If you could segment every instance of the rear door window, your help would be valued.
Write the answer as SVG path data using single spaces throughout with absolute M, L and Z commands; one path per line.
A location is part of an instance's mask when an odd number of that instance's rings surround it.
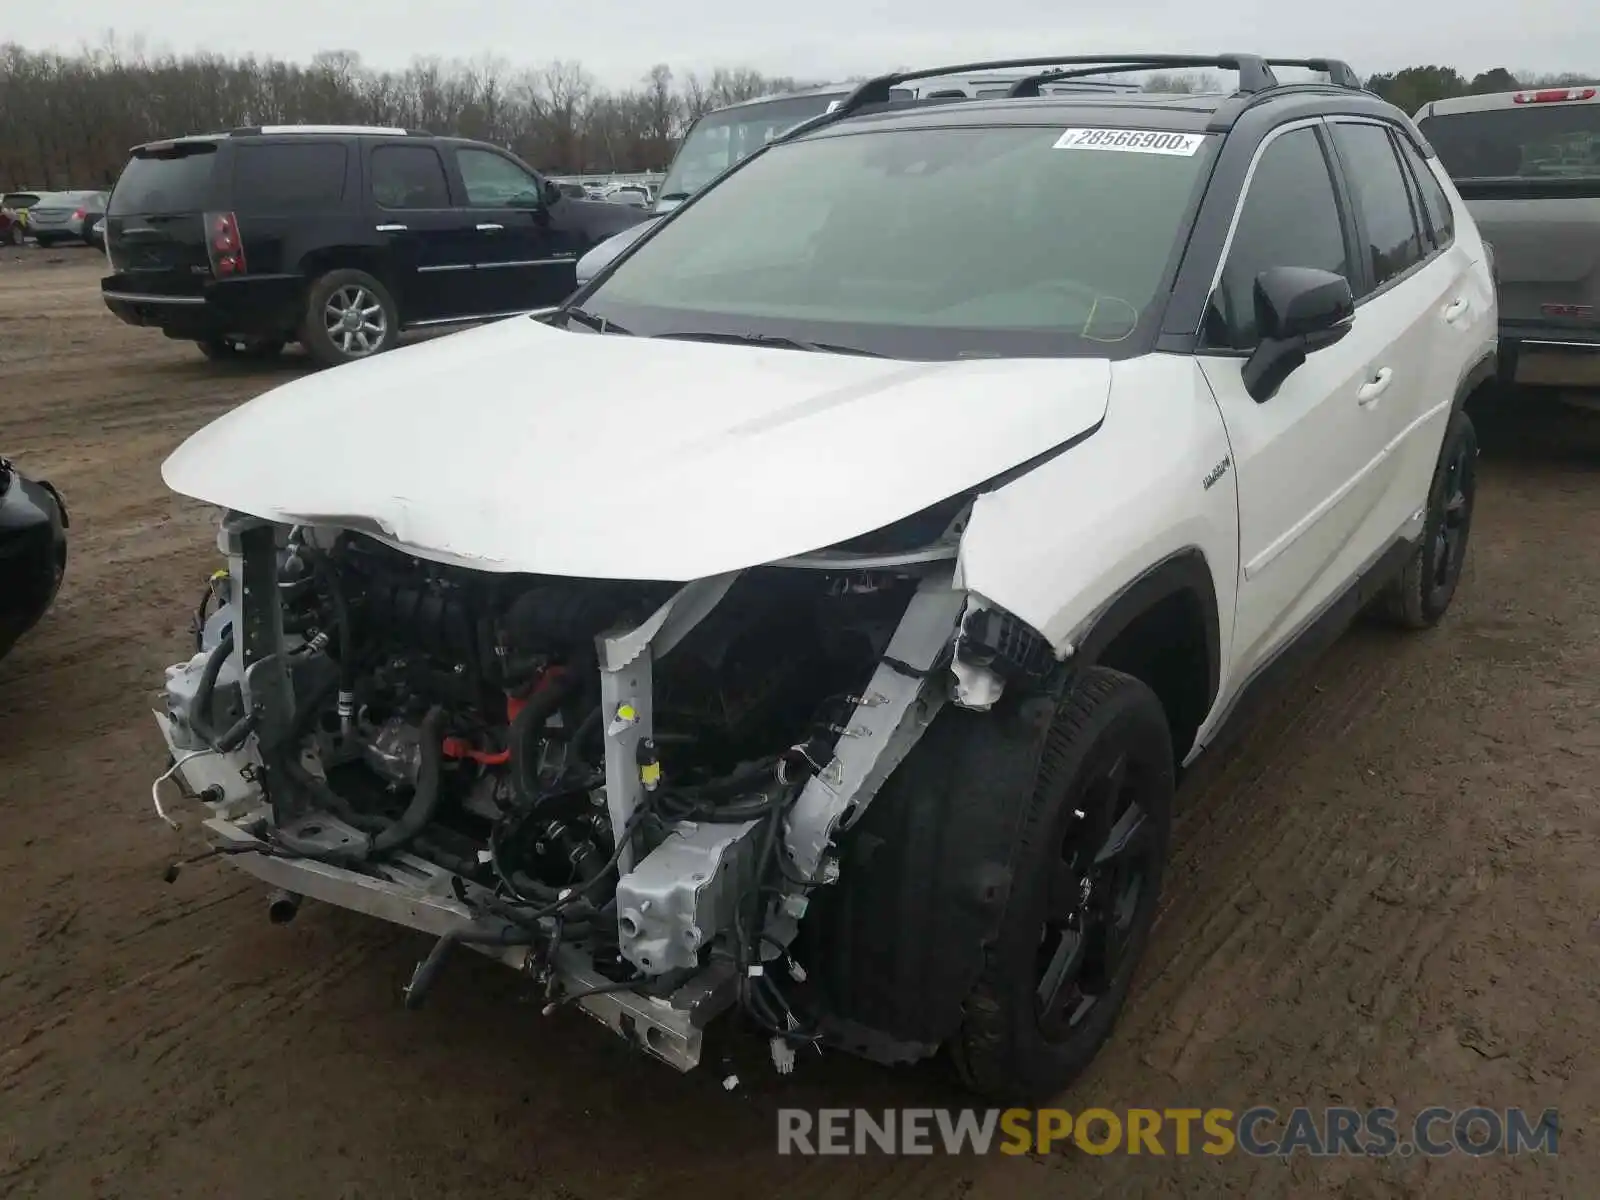
M 340 142 L 242 143 L 233 152 L 233 206 L 236 210 L 272 214 L 338 208 L 344 197 L 347 162 L 347 148 Z
M 147 149 L 135 154 L 124 169 L 112 193 L 109 207 L 110 215 L 191 213 L 205 211 L 211 200 L 213 171 L 217 158 L 215 142 L 172 143 L 164 147 Z
M 1363 221 L 1364 255 L 1368 259 L 1374 290 L 1386 284 L 1423 260 L 1423 242 L 1410 193 L 1387 128 L 1378 124 L 1335 122 L 1332 129 L 1348 182 Z
M 392 145 L 375 147 L 370 160 L 373 197 L 380 206 L 389 209 L 441 209 L 451 207 L 450 193 L 442 161 L 434 147 L 425 145 L 407 146 Z

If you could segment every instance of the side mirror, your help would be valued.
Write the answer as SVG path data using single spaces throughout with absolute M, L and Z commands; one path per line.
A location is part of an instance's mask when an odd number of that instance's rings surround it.
M 564 198 L 564 194 L 558 183 L 547 179 L 543 182 L 542 193 L 543 203 L 547 206 L 553 206 Z
M 1337 343 L 1350 331 L 1354 315 L 1354 298 L 1346 277 L 1311 267 L 1275 267 L 1258 274 L 1254 288 L 1254 306 L 1260 341 L 1243 369 L 1243 382 L 1250 396 L 1260 404 L 1274 396 L 1288 376 L 1305 362 L 1308 355 Z

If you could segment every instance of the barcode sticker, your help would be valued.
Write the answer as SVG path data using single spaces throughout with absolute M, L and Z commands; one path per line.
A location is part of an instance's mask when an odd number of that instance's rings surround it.
M 1092 128 L 1076 128 L 1065 130 L 1052 148 L 1064 150 L 1101 150 L 1121 152 L 1185 156 L 1193 156 L 1204 142 L 1204 135 L 1172 132 Z

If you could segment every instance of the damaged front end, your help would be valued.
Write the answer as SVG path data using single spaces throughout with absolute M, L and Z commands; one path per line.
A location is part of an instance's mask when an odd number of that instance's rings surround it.
M 215 851 L 276 889 L 273 919 L 289 919 L 303 895 L 438 936 L 405 995 L 418 1005 L 452 948 L 467 944 L 531 975 L 554 1004 L 572 1002 L 680 1071 L 696 1066 L 707 1021 L 736 1005 L 774 1038 L 774 1052 L 824 1036 L 806 1001 L 806 970 L 792 948 L 812 892 L 838 878 L 837 843 L 947 700 L 986 708 L 1009 673 L 1043 670 L 1036 639 L 1017 646 L 1002 614 L 983 608 L 954 582 L 962 510 L 945 509 L 920 537 L 838 548 L 682 585 L 482 572 L 416 557 L 349 530 L 285 526 L 230 513 L 218 538 L 228 566 L 213 577 L 190 661 L 168 669 L 165 711 L 156 713 L 183 789 L 211 809 L 204 825 Z

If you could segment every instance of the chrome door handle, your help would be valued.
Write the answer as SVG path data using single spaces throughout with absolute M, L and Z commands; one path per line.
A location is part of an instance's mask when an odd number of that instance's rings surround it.
M 1391 368 L 1385 367 L 1378 370 L 1373 378 L 1358 389 L 1357 395 L 1358 403 L 1365 406 L 1375 403 L 1388 389 L 1395 375 Z
M 381 233 L 398 232 L 406 231 L 409 227 L 404 224 L 380 224 L 374 227 L 376 231 Z
M 479 223 L 476 227 L 477 231 L 492 232 L 503 231 L 503 225 L 494 223 Z
M 1445 321 L 1451 323 L 1459 322 L 1469 313 L 1471 306 L 1470 300 L 1463 298 L 1450 303 L 1443 311 L 1442 316 Z

